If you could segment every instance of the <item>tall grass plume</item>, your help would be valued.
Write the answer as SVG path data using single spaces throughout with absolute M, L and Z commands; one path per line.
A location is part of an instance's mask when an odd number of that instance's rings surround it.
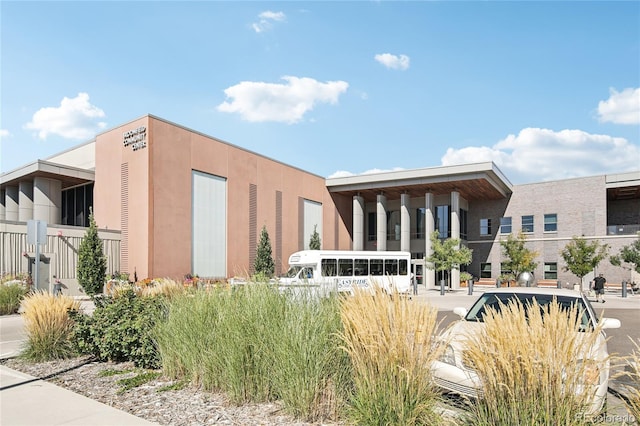
M 70 317 L 69 311 L 79 311 L 80 303 L 71 297 L 65 296 L 55 296 L 47 292 L 37 291 L 25 297 L 22 304 L 24 321 L 27 338 L 25 347 L 21 355 L 26 358 L 38 362 L 65 358 L 75 355 L 74 346 L 70 339 L 73 329 L 73 321 Z
M 353 372 L 353 394 L 349 404 L 350 419 L 359 425 L 401 425 L 440 424 L 443 420 L 436 410 L 439 394 L 433 384 L 430 369 L 432 362 L 439 357 L 441 349 L 436 343 L 435 336 L 438 328 L 437 309 L 431 306 L 417 303 L 396 294 L 391 297 L 379 286 L 373 291 L 356 289 L 354 296 L 342 299 L 341 310 L 343 329 L 341 336 L 343 346 L 351 361 Z
M 481 398 L 472 406 L 468 424 L 477 425 L 516 425 L 529 424 L 555 426 L 588 424 L 588 410 L 595 391 L 592 385 L 597 382 L 603 370 L 608 368 L 608 358 L 599 362 L 586 359 L 593 354 L 592 349 L 596 344 L 600 331 L 599 327 L 584 330 L 581 324 L 581 314 L 575 305 L 569 312 L 558 303 L 524 305 L 519 302 L 510 302 L 499 311 L 488 309 L 484 319 L 484 332 L 470 336 L 464 355 L 464 362 L 476 371 L 482 385 Z

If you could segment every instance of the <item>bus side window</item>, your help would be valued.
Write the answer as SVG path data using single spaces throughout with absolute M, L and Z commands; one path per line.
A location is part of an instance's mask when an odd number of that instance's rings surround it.
M 385 269 L 385 275 L 397 275 L 398 273 L 398 259 L 385 259 L 384 263 Z
M 402 275 L 407 275 L 408 273 L 408 263 L 406 259 L 400 259 L 399 262 L 399 274 Z
M 335 259 L 322 259 L 321 262 L 321 275 L 326 277 L 330 277 L 338 275 L 337 274 L 337 260 Z
M 383 275 L 383 260 L 381 259 L 371 259 L 370 262 L 370 274 L 373 276 L 379 276 Z
M 351 276 L 353 271 L 353 259 L 338 259 L 338 275 L 341 276 Z

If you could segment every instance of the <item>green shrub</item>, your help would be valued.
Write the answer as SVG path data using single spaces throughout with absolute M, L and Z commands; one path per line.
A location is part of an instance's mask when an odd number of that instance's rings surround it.
M 23 301 L 24 311 L 23 315 L 27 339 L 25 348 L 21 355 L 26 358 L 38 362 L 66 358 L 76 354 L 72 341 L 73 329 L 73 322 L 71 312 L 77 312 L 80 307 L 79 302 L 67 296 L 55 296 L 47 292 L 35 292 L 25 297 Z
M 27 288 L 23 285 L 19 283 L 10 283 L 6 284 L 0 284 L 0 315 L 8 315 L 17 313 L 23 299 L 28 292 Z
M 74 330 L 74 340 L 80 353 L 92 354 L 101 361 L 113 361 L 118 362 L 131 361 L 137 366 L 144 368 L 158 368 L 160 364 L 159 355 L 151 333 L 157 322 L 165 316 L 165 303 L 163 297 L 137 297 L 132 288 L 119 293 L 118 298 L 106 297 L 95 298 L 96 309 L 91 316 L 78 314 L 75 318 L 77 324 Z

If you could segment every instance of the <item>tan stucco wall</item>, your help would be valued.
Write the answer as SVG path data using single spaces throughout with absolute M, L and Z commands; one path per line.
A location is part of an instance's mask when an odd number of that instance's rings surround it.
M 333 200 L 326 188 L 324 178 L 309 173 L 154 117 L 150 116 L 126 124 L 96 137 L 96 172 L 95 199 L 96 219 L 99 226 L 121 229 L 121 164 L 126 162 L 129 166 L 128 229 L 128 262 L 123 259 L 122 264 L 128 265 L 130 274 L 136 268 L 138 278 L 153 277 L 168 277 L 179 278 L 191 271 L 191 189 L 192 169 L 227 178 L 227 277 L 241 274 L 249 270 L 250 212 L 249 188 L 252 183 L 257 187 L 257 211 L 256 242 L 263 225 L 267 227 L 275 257 L 276 249 L 276 191 L 282 192 L 282 238 L 280 250 L 282 255 L 281 268 L 286 270 L 288 256 L 299 249 L 299 197 L 323 204 L 323 249 L 350 249 L 350 236 L 343 222 L 338 218 Z M 134 152 L 130 147 L 124 147 L 122 133 L 140 126 L 147 126 L 147 147 Z
M 150 132 L 148 116 L 122 125 L 96 137 L 96 160 L 94 198 L 95 217 L 98 227 L 123 230 L 121 264 L 123 272 L 129 272 L 132 279 L 135 270 L 139 279 L 147 277 L 150 270 L 149 263 L 150 249 L 150 193 L 149 160 L 153 138 Z M 147 126 L 147 147 L 136 151 L 123 145 L 123 133 L 140 126 Z M 128 197 L 122 200 L 122 176 L 121 169 L 123 164 L 128 164 Z M 122 228 L 122 216 L 123 206 L 128 210 L 128 226 L 126 230 Z

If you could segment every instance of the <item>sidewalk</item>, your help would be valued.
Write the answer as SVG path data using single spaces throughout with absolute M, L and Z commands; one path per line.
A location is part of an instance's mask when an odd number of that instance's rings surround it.
M 156 424 L 62 388 L 47 382 L 13 370 L 0 365 L 0 425 L 11 425 L 56 426 L 67 425 L 90 426 L 107 426 L 152 425 Z

